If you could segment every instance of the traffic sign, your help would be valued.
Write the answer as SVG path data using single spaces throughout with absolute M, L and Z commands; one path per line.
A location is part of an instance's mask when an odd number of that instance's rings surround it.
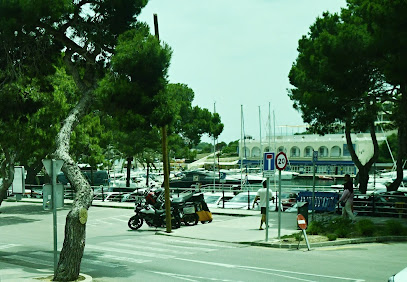
M 300 229 L 305 230 L 307 227 L 307 223 L 304 216 L 300 214 L 298 214 L 297 217 L 297 222 Z
M 275 164 L 274 159 L 275 153 L 273 152 L 268 152 L 264 153 L 263 170 L 264 171 L 274 171 L 275 169 Z
M 276 161 L 275 159 L 277 169 L 280 170 L 284 170 L 286 168 L 288 160 L 286 154 L 283 152 L 279 152 L 276 157 Z
M 47 174 L 51 176 L 52 172 L 52 160 L 50 159 L 43 159 L 42 161 L 47 173 Z M 64 163 L 64 161 L 62 160 L 53 160 L 55 163 L 55 169 L 56 169 L 55 173 L 56 175 L 51 177 L 56 177 L 56 176 L 60 171 Z

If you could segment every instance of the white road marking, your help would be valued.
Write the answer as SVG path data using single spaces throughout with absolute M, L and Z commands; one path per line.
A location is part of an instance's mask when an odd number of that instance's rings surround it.
M 6 244 L 4 245 L 0 245 L 0 249 L 5 249 L 15 247 L 22 246 L 19 244 Z
M 231 280 L 214 278 L 198 276 L 187 275 L 172 273 L 161 272 L 155 271 L 146 271 L 149 272 L 172 277 L 185 280 L 188 281 L 199 281 L 197 280 L 193 280 L 192 278 L 204 280 L 216 281 L 231 282 L 243 282 L 241 281 Z
M 228 268 L 234 268 L 246 270 L 259 272 L 272 275 L 283 276 L 281 275 L 273 273 L 268 273 L 271 272 L 277 272 L 291 274 L 310 276 L 320 277 L 325 278 L 329 278 L 341 280 L 346 280 L 362 282 L 366 280 L 361 279 L 344 277 L 333 276 L 316 274 L 299 272 L 282 270 L 278 269 L 272 269 L 256 267 L 236 265 L 220 263 L 194 260 L 181 258 L 174 258 L 174 259 L 191 262 L 218 266 Z M 283 277 L 287 277 L 299 280 L 308 281 L 310 280 L 304 280 L 299 278 L 287 276 Z
M 126 244 L 115 242 L 110 242 L 109 245 L 116 245 L 116 246 L 129 248 L 138 249 L 155 252 L 168 253 L 178 254 L 183 255 L 190 255 L 194 253 L 190 252 L 187 252 L 169 249 L 167 248 L 163 248 L 151 247 L 149 241 L 148 245 L 144 244 L 142 245 L 138 245 L 134 243 L 130 244 Z
M 96 245 L 86 245 L 84 250 L 88 249 L 101 250 L 109 252 L 121 253 L 130 254 L 136 256 L 152 257 L 154 258 L 167 259 L 174 258 L 174 256 L 170 255 L 165 255 L 156 253 L 152 253 L 136 251 L 122 249 L 118 249 L 106 247 L 104 247 Z
M 102 254 L 101 257 L 113 260 L 129 262 L 134 263 L 147 263 L 152 262 L 151 260 L 135 259 L 136 258 L 123 257 L 115 256 L 107 254 Z

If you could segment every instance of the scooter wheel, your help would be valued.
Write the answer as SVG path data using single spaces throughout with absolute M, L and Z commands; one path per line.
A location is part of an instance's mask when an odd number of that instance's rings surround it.
M 132 217 L 131 217 L 128 222 L 128 227 L 133 230 L 136 230 L 140 228 L 143 224 L 143 219 L 136 215 Z
M 195 213 L 193 214 L 188 214 L 184 215 L 183 220 L 185 224 L 186 225 L 188 226 L 195 225 L 197 224 L 199 220 L 199 216 Z

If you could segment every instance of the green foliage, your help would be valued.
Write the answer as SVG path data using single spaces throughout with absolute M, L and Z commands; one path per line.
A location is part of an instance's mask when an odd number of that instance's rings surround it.
M 195 148 L 199 153 L 212 153 L 213 151 L 213 144 L 211 144 L 206 142 L 202 142 L 198 144 Z
M 322 18 L 317 18 L 316 22 L 311 26 L 309 34 L 300 39 L 298 48 L 299 54 L 289 73 L 290 83 L 296 87 L 290 90 L 289 95 L 294 102 L 294 107 L 302 112 L 303 120 L 310 124 L 313 132 L 323 134 L 338 130 L 336 124 L 351 119 L 356 130 L 365 130 L 370 122 L 374 121 L 378 109 L 367 93 L 371 90 L 376 88 L 378 81 L 374 66 L 366 58 L 367 54 L 366 49 L 369 45 L 371 40 L 366 30 L 366 25 L 360 24 L 356 19 L 343 16 L 345 20 L 336 14 L 325 13 Z
M 366 219 L 362 219 L 356 223 L 356 228 L 361 235 L 364 236 L 373 236 L 376 230 L 376 227 L 374 223 L 370 220 Z
M 334 233 L 331 233 L 326 235 L 329 241 L 335 241 L 338 237 L 338 235 Z
M 342 238 L 346 238 L 349 237 L 352 232 L 354 232 L 354 226 L 349 219 L 344 219 L 346 218 L 339 217 L 328 224 L 327 229 L 328 230 L 333 230 L 333 234 L 334 232 L 338 237 Z
M 393 161 L 386 142 L 383 142 L 383 143 L 379 145 L 379 155 L 378 162 L 388 163 L 392 163 Z M 391 134 L 393 135 L 387 136 L 387 142 L 389 143 L 389 147 L 391 148 L 393 156 L 397 156 L 398 154 L 398 146 L 399 148 L 398 142 L 398 138 L 396 134 Z
M 298 233 L 296 233 L 295 232 L 294 237 L 296 241 L 303 241 L 304 239 L 304 235 L 303 237 L 302 231 Z
M 230 142 L 227 146 L 222 149 L 222 153 L 225 154 L 231 155 L 235 155 L 237 156 L 238 154 L 239 140 L 234 141 Z
M 393 220 L 387 220 L 385 224 L 385 229 L 387 234 L 390 235 L 394 236 L 407 235 L 407 228 L 402 225 L 399 221 Z
M 313 235 L 324 234 L 324 223 L 321 221 L 311 221 L 307 228 L 307 233 Z

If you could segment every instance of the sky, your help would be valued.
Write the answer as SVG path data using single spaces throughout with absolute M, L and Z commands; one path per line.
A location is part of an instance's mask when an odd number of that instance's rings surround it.
M 219 114 L 225 128 L 217 141 L 228 143 L 240 139 L 242 132 L 259 141 L 261 131 L 262 138 L 267 137 L 269 111 L 271 118 L 271 132 L 277 135 L 288 135 L 306 130 L 300 113 L 293 108 L 287 89 L 293 87 L 289 84 L 288 73 L 297 56 L 298 40 L 309 32 L 309 28 L 324 11 L 335 13 L 347 5 L 345 0 L 185 0 L 150 0 L 138 19 L 147 23 L 154 35 L 153 14 L 158 14 L 158 20 L 160 40 L 165 42 L 174 50 L 168 75 L 170 83 L 185 83 L 196 93 L 193 104 Z M 202 141 L 211 142 L 208 136 L 203 136 Z M 242 130 L 241 121 L 244 125 Z

